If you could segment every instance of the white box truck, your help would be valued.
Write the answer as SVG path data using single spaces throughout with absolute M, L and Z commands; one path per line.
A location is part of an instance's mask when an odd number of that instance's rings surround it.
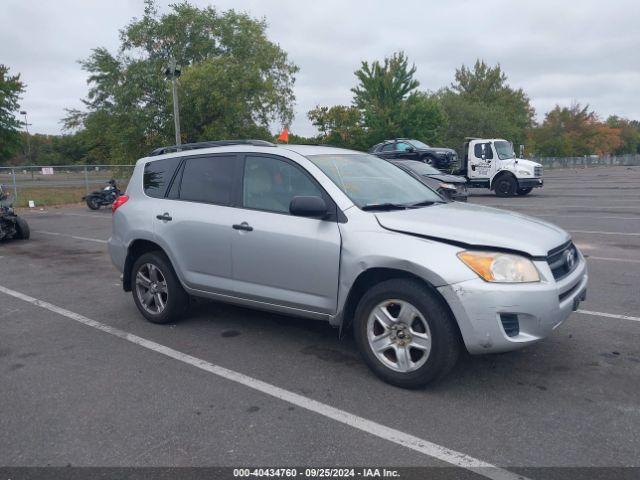
M 511 142 L 503 139 L 493 139 L 467 138 L 463 150 L 463 157 L 461 169 L 456 173 L 467 178 L 469 188 L 487 188 L 494 191 L 498 197 L 508 197 L 516 195 L 526 195 L 531 192 L 533 188 L 543 187 L 543 168 L 541 164 L 525 159 L 517 158 Z

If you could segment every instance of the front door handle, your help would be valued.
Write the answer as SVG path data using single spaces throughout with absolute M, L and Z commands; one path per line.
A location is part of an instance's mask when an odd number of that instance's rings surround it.
M 172 217 L 168 214 L 170 213 L 165 212 L 165 213 L 161 215 L 157 215 L 156 217 L 158 220 L 167 221 L 171 221 L 172 219 Z
M 246 231 L 252 231 L 253 229 L 247 222 L 243 222 L 240 224 L 236 224 L 232 225 L 232 228 L 237 230 Z

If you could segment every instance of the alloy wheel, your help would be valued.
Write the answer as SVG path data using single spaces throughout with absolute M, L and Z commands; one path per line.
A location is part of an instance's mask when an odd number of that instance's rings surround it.
M 367 323 L 367 337 L 370 347 L 376 358 L 386 366 L 397 372 L 406 373 L 416 370 L 425 364 L 431 351 L 431 333 L 426 319 L 418 309 L 406 300 L 389 299 L 378 304 L 370 313 Z
M 155 265 L 151 263 L 145 263 L 137 271 L 135 280 L 136 288 L 136 293 L 143 308 L 150 314 L 157 315 L 163 312 L 166 307 L 168 299 L 168 291 L 166 279 L 161 270 Z

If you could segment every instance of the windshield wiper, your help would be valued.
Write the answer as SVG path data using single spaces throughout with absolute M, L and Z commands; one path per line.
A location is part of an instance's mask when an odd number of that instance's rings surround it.
M 378 210 L 382 211 L 387 210 L 403 210 L 411 207 L 409 205 L 390 203 L 371 203 L 373 204 L 368 204 L 361 207 L 362 211 L 369 211 Z
M 444 203 L 446 202 L 441 201 L 437 201 L 428 200 L 424 201 L 414 203 L 405 205 L 409 208 L 416 208 L 426 206 L 430 206 L 434 204 Z
M 425 206 L 429 206 L 435 204 L 447 203 L 444 201 L 438 201 L 427 200 L 419 202 L 403 204 L 391 203 L 386 203 L 370 204 L 364 205 L 361 209 L 365 211 L 380 210 L 380 211 L 387 210 L 402 210 L 406 209 L 419 208 Z

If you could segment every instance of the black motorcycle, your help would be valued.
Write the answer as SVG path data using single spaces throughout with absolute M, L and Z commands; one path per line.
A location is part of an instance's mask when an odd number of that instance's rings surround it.
M 111 206 L 114 202 L 122 193 L 117 187 L 115 180 L 113 179 L 109 181 L 104 189 L 95 191 L 83 198 L 86 202 L 87 206 L 92 210 L 98 210 L 102 206 Z
M 19 239 L 27 240 L 30 236 L 30 230 L 28 224 L 23 218 L 18 216 L 15 212 L 12 205 L 12 197 L 0 184 L 0 240 Z

